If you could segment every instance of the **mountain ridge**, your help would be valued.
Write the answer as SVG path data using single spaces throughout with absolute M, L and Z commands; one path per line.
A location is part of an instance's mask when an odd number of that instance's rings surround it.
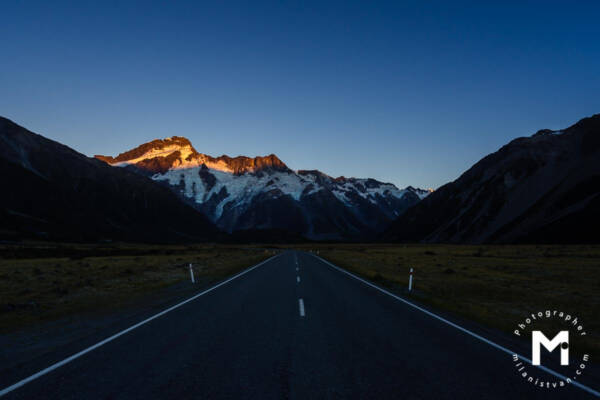
M 388 227 L 381 239 L 389 241 L 445 242 L 456 243 L 512 243 L 516 242 L 561 243 L 588 242 L 593 239 L 587 232 L 594 228 L 590 221 L 600 222 L 600 138 L 600 114 L 595 114 L 561 130 L 541 130 L 528 137 L 517 138 L 481 159 L 454 181 L 444 185 L 423 201 L 408 210 Z
M 199 167 L 204 164 L 213 169 L 236 174 L 241 174 L 249 172 L 256 172 L 268 168 L 283 171 L 291 171 L 274 153 L 266 156 L 247 157 L 242 155 L 234 157 L 226 155 L 215 157 L 199 152 L 194 148 L 190 140 L 184 137 L 173 136 L 163 139 L 155 139 L 124 152 L 115 157 L 100 155 L 95 155 L 94 157 L 113 166 L 133 165 L 150 173 L 164 173 L 167 169 Z
M 165 242 L 215 240 L 219 238 L 220 232 L 202 214 L 182 202 L 170 191 L 147 178 L 123 169 L 115 169 L 96 159 L 88 157 L 64 145 L 27 130 L 8 119 L 0 117 L 0 166 L 3 172 L 3 184 L 10 189 L 0 199 L 0 236 L 6 238 L 26 238 L 85 241 L 94 240 L 115 240 Z
M 226 156 L 214 157 L 198 152 L 187 138 L 172 137 L 164 139 L 156 139 L 122 153 L 118 157 L 102 156 L 95 157 L 113 166 L 129 168 L 166 185 L 176 192 L 184 201 L 200 210 L 221 229 L 230 232 L 241 230 L 267 229 L 282 230 L 289 229 L 316 240 L 332 240 L 366 238 L 374 237 L 384 226 L 407 208 L 428 195 L 430 191 L 410 187 L 401 190 L 391 183 L 384 183 L 371 178 L 347 178 L 343 176 L 335 178 L 317 170 L 292 170 L 275 155 L 252 157 L 241 156 L 233 157 Z

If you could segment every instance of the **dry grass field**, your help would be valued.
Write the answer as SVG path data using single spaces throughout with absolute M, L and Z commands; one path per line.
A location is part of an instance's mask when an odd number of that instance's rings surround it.
M 10 332 L 25 326 L 80 313 L 108 312 L 137 304 L 144 301 L 145 297 L 180 283 L 185 290 L 196 290 L 227 277 L 271 256 L 273 251 L 258 248 L 221 245 L 161 246 L 126 244 L 94 245 L 80 245 L 39 243 L 23 245 L 0 245 L 0 333 Z M 193 263 L 197 285 L 189 285 L 189 263 Z M 178 295 L 176 290 L 165 294 L 169 296 Z
M 342 244 L 338 245 L 306 245 L 298 248 L 318 250 L 320 256 L 341 267 L 365 277 L 375 283 L 392 289 L 421 303 L 509 333 L 516 329 L 516 324 L 533 312 L 548 310 L 560 310 L 578 317 L 591 334 L 584 346 L 600 354 L 600 246 L 547 246 L 525 245 L 505 246 Z M 414 268 L 414 290 L 409 295 L 406 291 L 410 267 Z
M 533 312 L 548 310 L 561 310 L 578 317 L 590 333 L 586 347 L 600 354 L 600 246 L 534 246 L 397 245 L 375 244 L 305 244 L 292 246 L 299 250 L 318 250 L 321 257 L 418 302 L 508 333 L 513 331 L 517 323 Z M 45 244 L 31 244 L 24 246 L 0 245 L 0 333 L 12 331 L 20 327 L 82 313 L 109 312 L 142 303 L 150 295 L 175 287 L 175 293 L 182 293 L 177 284 L 185 290 L 198 290 L 271 256 L 274 251 L 255 246 L 215 245 L 182 245 L 162 246 L 123 244 L 91 245 Z M 409 267 L 414 267 L 414 290 L 410 294 L 406 291 Z M 188 263 L 193 263 L 198 284 L 192 288 L 189 284 Z

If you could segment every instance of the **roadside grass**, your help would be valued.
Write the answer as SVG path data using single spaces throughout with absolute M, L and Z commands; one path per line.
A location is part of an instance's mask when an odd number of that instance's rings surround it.
M 247 268 L 273 255 L 272 251 L 255 247 L 216 245 L 182 245 L 162 246 L 127 244 L 93 245 L 40 243 L 23 245 L 0 245 L 0 333 L 7 333 L 29 325 L 84 313 L 108 312 L 135 305 L 150 295 L 154 295 L 175 285 L 182 285 L 182 290 L 198 290 Z M 193 264 L 197 286 L 189 284 L 189 263 Z M 182 291 L 175 290 L 163 295 L 172 296 Z
M 560 310 L 575 316 L 582 322 L 589 334 L 582 346 L 594 354 L 600 353 L 600 246 L 523 245 L 508 246 L 351 244 L 306 244 L 291 246 L 299 250 L 318 250 L 320 256 L 337 265 L 426 305 L 510 334 L 531 313 L 548 310 Z M 163 295 L 161 291 L 176 287 L 175 293 L 201 289 L 274 255 L 272 250 L 254 246 L 216 245 L 146 245 L 124 244 L 84 245 L 39 243 L 23 245 L 0 245 L 0 333 L 6 333 L 24 326 L 84 313 L 109 312 L 138 304 L 151 295 Z M 414 267 L 414 290 L 410 294 L 406 291 L 409 267 Z M 189 285 L 188 263 L 193 263 L 197 285 Z
M 303 248 L 318 250 L 320 256 L 337 265 L 431 307 L 451 313 L 510 334 L 532 313 L 547 310 L 563 311 L 577 317 L 589 334 L 578 348 L 600 355 L 600 246 L 524 245 L 483 246 L 453 245 L 420 245 L 352 244 L 299 246 Z M 413 292 L 407 293 L 409 267 L 414 267 Z M 535 325 L 544 328 L 547 324 Z

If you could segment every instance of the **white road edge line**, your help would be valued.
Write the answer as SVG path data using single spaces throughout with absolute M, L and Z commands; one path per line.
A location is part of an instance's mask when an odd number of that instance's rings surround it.
M 299 301 L 299 313 L 301 317 L 304 317 L 305 315 L 304 303 L 302 298 L 300 298 Z
M 300 283 L 300 278 L 301 277 L 297 276 L 297 283 Z
M 40 371 L 10 386 L 0 390 L 0 397 L 5 395 L 22 386 L 88 353 L 147 323 L 176 309 L 202 296 L 255 269 L 280 255 L 275 255 L 263 261 L 258 264 L 243 271 L 210 288 L 160 312 L 134 325 L 111 336 L 91 346 Z
M 452 322 L 400 297 L 365 280 L 352 273 L 340 268 L 316 255 L 311 254 L 316 258 L 327 264 L 335 269 L 356 279 L 367 285 L 404 303 L 428 315 L 488 344 L 502 351 L 511 355 L 515 355 L 520 359 L 530 364 L 532 364 L 531 360 L 507 348 L 502 346 Z M 597 397 L 600 397 L 600 392 L 571 379 L 571 384 Z M 561 374 L 541 365 L 534 366 L 554 376 L 566 381 L 568 378 Z

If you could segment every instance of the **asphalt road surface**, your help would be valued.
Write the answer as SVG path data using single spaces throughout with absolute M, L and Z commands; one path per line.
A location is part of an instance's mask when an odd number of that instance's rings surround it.
M 404 399 L 514 399 L 595 398 L 577 387 L 543 389 L 534 387 L 518 375 L 509 354 L 368 285 L 329 265 L 310 253 L 286 252 L 200 296 L 5 394 L 5 399 L 282 399 L 343 398 Z M 538 371 L 538 375 L 556 381 L 554 377 Z M 49 366 L 40 364 L 39 371 Z

